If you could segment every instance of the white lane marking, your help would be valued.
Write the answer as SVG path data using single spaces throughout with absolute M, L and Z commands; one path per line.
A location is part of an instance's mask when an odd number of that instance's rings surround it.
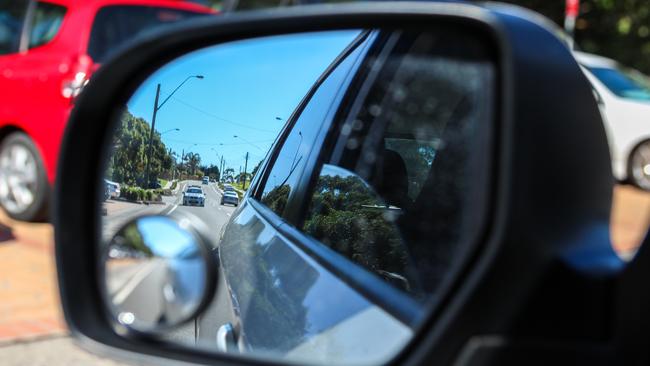
M 227 213 L 227 216 L 231 216 L 231 213 Z
M 113 301 L 114 305 L 119 305 L 125 301 L 126 299 L 135 289 L 160 263 L 153 262 L 143 268 L 135 274 L 121 290 L 114 296 Z
M 217 195 L 220 195 L 218 191 L 216 190 L 215 186 L 212 186 L 212 188 Z
M 172 208 L 167 214 L 168 215 L 170 215 L 173 211 L 177 209 L 178 205 L 176 203 Z

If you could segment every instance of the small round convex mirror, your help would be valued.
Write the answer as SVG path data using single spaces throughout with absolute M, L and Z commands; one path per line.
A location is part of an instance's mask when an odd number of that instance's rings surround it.
M 177 220 L 162 216 L 146 216 L 135 219 L 123 226 L 104 249 L 103 263 L 104 269 L 105 301 L 117 324 L 141 332 L 151 333 L 168 329 L 179 325 L 195 317 L 207 302 L 213 290 L 214 274 L 208 248 L 201 235 L 191 225 L 188 219 Z

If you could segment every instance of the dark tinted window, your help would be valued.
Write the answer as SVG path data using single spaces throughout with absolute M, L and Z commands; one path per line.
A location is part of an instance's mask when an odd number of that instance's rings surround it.
M 12 53 L 19 51 L 21 33 L 24 25 L 24 20 L 27 8 L 27 1 L 13 0 L 0 0 L 0 55 Z
M 88 48 L 88 53 L 95 62 L 104 62 L 110 55 L 117 48 L 125 42 L 132 39 L 144 31 L 170 23 L 187 19 L 193 17 L 205 15 L 205 14 L 166 8 L 142 6 L 129 6 L 121 5 L 119 6 L 107 6 L 100 9 L 95 18 Z
M 36 8 L 34 18 L 30 32 L 29 44 L 29 48 L 31 48 L 46 44 L 55 37 L 59 30 L 65 14 L 66 12 L 66 8 L 62 6 L 46 3 L 38 2 Z
M 285 140 L 279 153 L 274 160 L 272 168 L 266 179 L 261 201 L 279 215 L 282 215 L 290 193 L 295 186 L 309 154 L 313 148 L 313 141 L 321 128 L 336 96 L 337 95 L 356 60 L 360 51 L 359 47 L 337 66 L 318 88 L 305 107 L 295 123 L 290 133 Z
M 447 40 L 427 34 L 402 36 L 392 49 L 393 53 L 384 61 L 366 96 L 361 96 L 362 103 L 341 126 L 343 151 L 336 165 L 325 163 L 317 179 L 303 228 L 306 233 L 395 286 L 420 298 L 434 292 L 456 257 L 459 247 L 476 233 L 476 222 L 471 220 L 482 208 L 474 187 L 484 186 L 482 158 L 485 154 L 485 126 L 489 125 L 493 95 L 493 67 L 475 40 Z M 453 42 L 476 47 L 476 55 L 454 55 Z

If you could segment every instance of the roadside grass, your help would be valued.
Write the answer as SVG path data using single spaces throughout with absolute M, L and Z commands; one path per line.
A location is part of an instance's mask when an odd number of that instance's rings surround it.
M 235 183 L 230 184 L 237 189 L 242 191 L 246 191 L 250 185 L 248 181 L 246 189 L 243 188 L 243 184 L 239 182 L 235 182 Z
M 160 178 L 158 178 L 158 181 L 163 188 L 167 186 L 168 180 Z
M 249 182 L 247 182 L 247 188 L 245 191 L 242 184 L 238 182 L 230 183 L 224 183 L 220 182 L 219 181 L 218 186 L 221 190 L 224 190 L 225 186 L 225 184 L 228 184 L 234 187 L 239 198 L 241 200 L 243 196 L 243 192 L 245 193 L 248 188 L 249 184 Z

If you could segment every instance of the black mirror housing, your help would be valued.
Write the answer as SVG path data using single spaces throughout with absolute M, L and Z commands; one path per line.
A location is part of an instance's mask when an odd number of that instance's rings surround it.
M 100 201 L 104 188 L 100 187 L 110 135 L 119 114 L 116 106 L 122 106 L 145 78 L 168 61 L 201 47 L 256 37 L 323 30 L 377 28 L 424 30 L 434 28 L 471 34 L 492 46 L 498 71 L 494 126 L 490 126 L 492 146 L 488 169 L 490 178 L 485 184 L 487 219 L 477 223 L 480 240 L 472 244 L 448 286 L 431 308 L 412 342 L 392 361 L 401 364 L 522 364 L 532 352 L 544 353 L 545 360 L 565 359 L 567 344 L 578 341 L 593 344 L 615 337 L 608 325 L 616 310 L 601 304 L 589 313 L 582 311 L 590 299 L 607 297 L 624 266 L 610 247 L 608 227 L 613 181 L 609 167 L 609 152 L 600 114 L 588 83 L 565 44 L 555 37 L 547 25 L 527 19 L 517 8 L 446 3 L 367 3 L 336 6 L 314 6 L 195 20 L 192 24 L 176 25 L 158 34 L 150 34 L 121 52 L 96 73 L 79 98 L 67 128 L 57 177 L 55 215 L 56 255 L 63 310 L 71 331 L 85 347 L 101 352 L 113 352 L 128 360 L 143 356 L 176 360 L 199 364 L 261 362 L 169 344 L 142 335 L 116 334 L 102 305 L 99 287 L 97 245 L 100 234 Z M 607 363 L 615 353 L 605 354 L 587 347 L 579 349 L 576 357 Z M 580 255 L 589 251 L 593 256 L 591 261 L 582 261 Z M 548 347 L 558 333 L 567 336 Z M 536 322 L 540 317 L 559 321 Z M 521 353 L 523 340 L 528 351 Z M 544 297 L 534 296 L 544 290 Z

